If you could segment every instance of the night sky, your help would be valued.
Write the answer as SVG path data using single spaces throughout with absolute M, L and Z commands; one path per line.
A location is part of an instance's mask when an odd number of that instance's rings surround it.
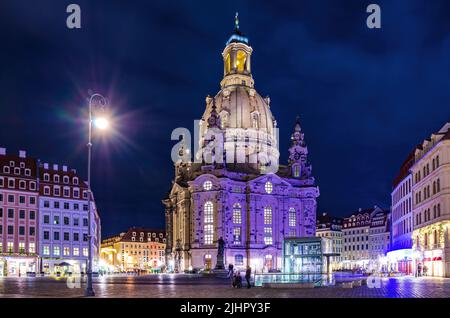
M 193 129 L 193 119 L 199 119 L 205 109 L 205 96 L 217 94 L 223 73 L 221 53 L 233 27 L 235 11 L 239 11 L 241 29 L 249 38 L 253 48 L 252 69 L 257 92 L 271 97 L 271 108 L 280 129 L 281 163 L 286 163 L 289 138 L 297 113 L 301 118 L 315 177 L 320 188 L 319 210 L 342 216 L 360 207 L 378 206 L 389 208 L 391 184 L 401 164 L 413 147 L 442 126 L 450 117 L 450 1 L 288 1 L 283 0 L 233 1 L 105 1 L 57 1 L 1 0 L 0 6 L 0 145 L 12 152 L 22 149 L 45 162 L 67 164 L 86 177 L 86 99 L 90 90 L 107 95 L 115 116 L 115 132 L 109 136 L 97 136 L 93 150 L 93 190 L 102 219 L 103 237 L 125 230 L 130 226 L 164 227 L 164 211 L 161 201 L 169 190 L 174 172 L 169 152 L 175 143 L 170 140 L 171 131 L 178 126 Z M 369 30 L 366 25 L 366 6 L 373 2 L 382 6 L 382 30 Z M 77 30 L 66 29 L 66 6 L 71 3 L 80 4 L 82 12 L 82 28 Z

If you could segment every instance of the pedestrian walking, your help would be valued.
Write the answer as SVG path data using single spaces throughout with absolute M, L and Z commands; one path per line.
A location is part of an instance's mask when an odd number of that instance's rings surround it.
M 234 272 L 233 268 L 234 268 L 233 264 L 230 263 L 228 267 L 228 273 L 227 278 L 228 278 L 232 277 Z
M 247 284 L 247 288 L 251 288 L 250 280 L 251 276 L 251 268 L 252 267 L 248 266 L 246 272 L 245 277 Z

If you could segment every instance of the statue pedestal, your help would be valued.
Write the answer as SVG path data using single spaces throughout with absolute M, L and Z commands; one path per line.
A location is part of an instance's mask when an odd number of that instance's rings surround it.
M 212 272 L 216 277 L 223 278 L 227 278 L 228 272 L 228 270 L 224 269 L 220 269 L 215 268 L 215 270 L 214 268 Z

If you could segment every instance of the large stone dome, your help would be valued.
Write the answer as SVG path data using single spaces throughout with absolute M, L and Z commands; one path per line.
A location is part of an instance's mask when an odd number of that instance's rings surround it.
M 269 105 L 270 101 L 269 97 L 263 98 L 258 94 L 254 88 L 239 85 L 224 87 L 214 98 L 210 97 L 206 97 L 206 109 L 201 119 L 207 121 L 212 111 L 213 105 L 215 105 L 217 113 L 219 117 L 219 124 L 221 129 L 231 128 L 260 130 L 270 135 L 274 135 L 274 127 L 276 124 Z
M 222 53 L 224 65 L 224 76 L 220 84 L 221 88 L 215 97 L 206 96 L 206 109 L 199 124 L 200 131 L 198 143 L 199 147 L 196 158 L 204 158 L 210 156 L 212 161 L 218 162 L 222 156 L 226 157 L 226 162 L 243 163 L 259 169 L 265 169 L 269 166 L 274 166 L 274 162 L 278 164 L 279 154 L 277 142 L 276 122 L 270 109 L 270 99 L 261 97 L 254 88 L 254 82 L 251 71 L 251 59 L 253 50 L 248 43 L 248 39 L 240 32 L 237 20 L 235 30 Z M 223 151 L 222 155 L 218 150 L 209 149 L 219 143 Z

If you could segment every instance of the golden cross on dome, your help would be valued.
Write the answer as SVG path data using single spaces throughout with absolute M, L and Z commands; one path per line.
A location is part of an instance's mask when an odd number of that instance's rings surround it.
M 239 25 L 238 12 L 236 12 L 235 17 L 235 29 L 238 30 L 239 30 Z

